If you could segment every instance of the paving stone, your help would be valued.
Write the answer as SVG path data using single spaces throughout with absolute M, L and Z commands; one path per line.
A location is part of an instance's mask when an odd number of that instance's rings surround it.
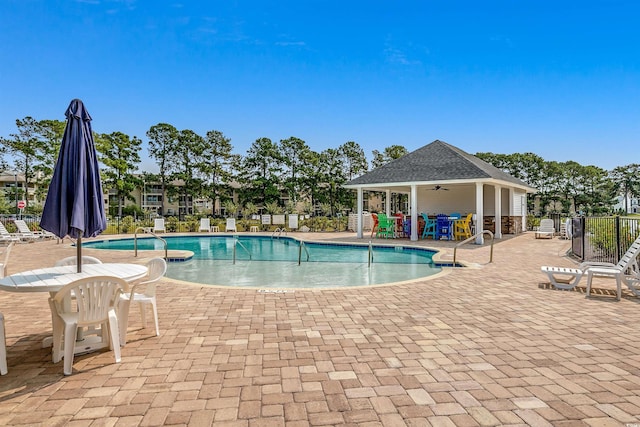
M 571 242 L 558 239 L 536 240 L 530 232 L 495 241 L 494 262 L 487 265 L 489 246 L 460 246 L 459 259 L 478 264 L 476 268 L 456 269 L 428 279 L 381 287 L 305 290 L 279 294 L 258 293 L 255 289 L 235 289 L 186 284 L 163 278 L 157 289 L 162 336 L 156 337 L 151 328 L 142 329 L 138 312 L 132 312 L 127 345 L 122 348 L 122 362 L 115 364 L 110 350 L 75 357 L 73 375 L 63 377 L 61 364 L 51 364 L 50 349 L 41 349 L 41 340 L 51 332 L 47 295 L 0 292 L 0 308 L 5 316 L 9 374 L 0 378 L 0 425 L 107 426 L 147 425 L 286 426 L 333 425 L 384 426 L 488 426 L 503 425 L 606 426 L 638 423 L 640 415 L 640 335 L 628 319 L 637 317 L 637 298 L 626 292 L 620 302 L 606 294 L 615 287 L 604 280 L 595 284 L 597 297 L 585 299 L 583 285 L 572 291 L 553 291 L 540 271 L 540 265 L 574 266 L 574 262 L 562 256 Z M 76 252 L 68 243 L 42 242 L 14 247 L 8 267 L 8 274 L 45 265 Z M 106 261 L 145 262 L 144 257 L 133 259 L 130 253 L 93 250 L 87 247 L 85 251 Z M 303 237 L 361 242 L 350 233 L 308 234 Z M 427 241 L 402 243 L 438 247 L 450 258 L 455 242 Z

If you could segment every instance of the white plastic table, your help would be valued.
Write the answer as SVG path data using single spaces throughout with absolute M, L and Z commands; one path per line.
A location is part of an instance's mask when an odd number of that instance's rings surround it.
M 111 276 L 120 278 L 128 282 L 132 282 L 145 276 L 148 270 L 146 266 L 126 263 L 105 263 L 101 264 L 82 264 L 82 272 L 78 273 L 76 265 L 51 267 L 25 271 L 8 276 L 0 279 L 0 290 L 12 292 L 49 292 L 52 296 L 66 285 L 78 279 L 99 276 Z M 102 347 L 101 343 L 87 339 L 77 342 L 75 352 L 82 353 Z M 43 340 L 43 347 L 51 346 L 53 337 L 48 337 Z
M 66 285 L 74 281 L 82 278 L 100 276 L 112 276 L 120 278 L 128 282 L 136 280 L 145 276 L 147 272 L 147 267 L 142 265 L 123 263 L 105 263 L 101 264 L 82 264 L 82 272 L 78 273 L 76 265 L 68 266 L 51 267 L 25 271 L 8 276 L 0 279 L 0 290 L 15 292 L 47 292 L 54 293 L 58 291 Z

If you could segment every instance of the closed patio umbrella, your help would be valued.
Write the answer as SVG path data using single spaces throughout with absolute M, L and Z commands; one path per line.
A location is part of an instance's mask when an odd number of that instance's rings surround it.
M 73 99 L 65 113 L 67 121 L 57 161 L 47 195 L 40 224 L 41 228 L 51 232 L 60 238 L 68 236 L 76 239 L 78 273 L 81 269 L 81 245 L 82 237 L 95 237 L 107 228 L 97 156 L 90 122 L 92 119 L 81 100 Z

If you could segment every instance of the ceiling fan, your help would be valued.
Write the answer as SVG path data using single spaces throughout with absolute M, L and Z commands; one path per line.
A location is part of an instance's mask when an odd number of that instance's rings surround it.
M 445 188 L 439 185 L 435 185 L 437 186 L 433 186 L 435 187 L 428 190 L 435 191 L 441 190 L 448 191 L 450 190 L 447 188 Z

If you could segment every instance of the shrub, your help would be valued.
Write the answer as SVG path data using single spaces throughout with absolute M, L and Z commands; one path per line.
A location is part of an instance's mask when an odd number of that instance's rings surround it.
M 178 218 L 174 216 L 173 216 L 166 218 L 165 225 L 167 232 L 175 232 L 178 230 L 179 222 Z
M 122 220 L 120 224 L 121 232 L 127 234 L 125 233 L 129 233 L 130 230 L 133 231 L 134 222 L 134 218 L 131 216 L 127 216 L 122 219 Z

